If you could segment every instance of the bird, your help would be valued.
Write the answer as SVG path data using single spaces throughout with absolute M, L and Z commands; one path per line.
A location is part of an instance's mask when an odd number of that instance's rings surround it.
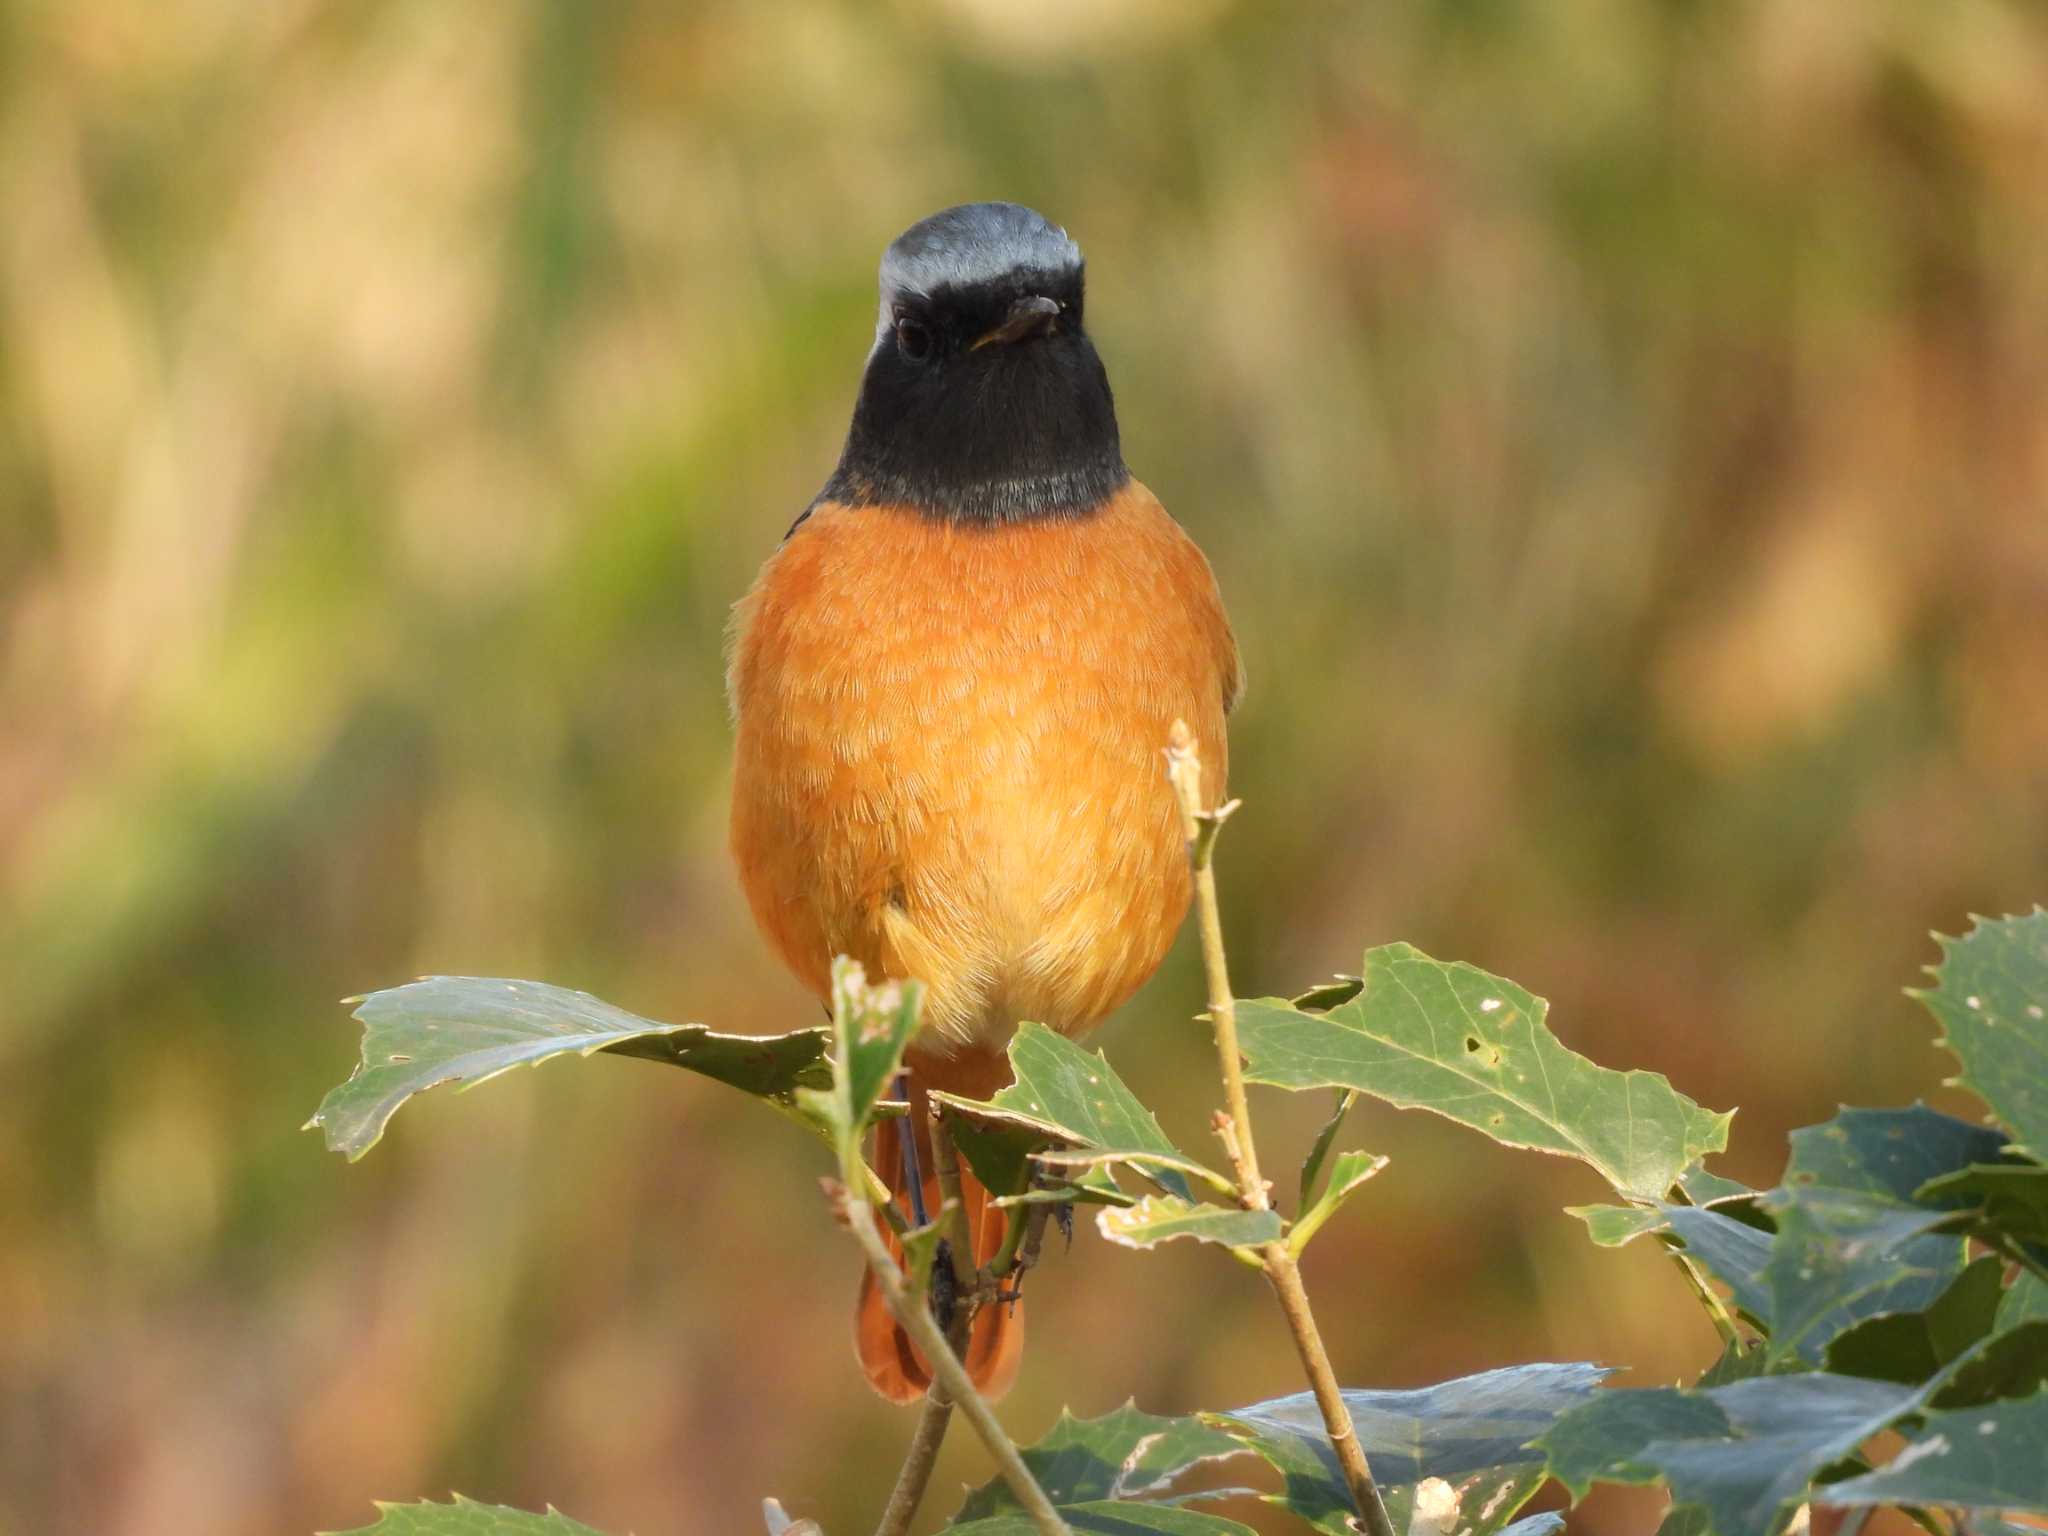
M 729 840 L 752 916 L 781 960 L 829 1009 L 834 956 L 856 959 L 870 976 L 920 980 L 926 1000 L 905 1060 L 918 1173 L 905 1171 L 898 1120 L 881 1122 L 874 1162 L 902 1209 L 939 1208 L 929 1148 L 929 1092 L 986 1098 L 1011 1079 L 1004 1048 L 1021 1019 L 1078 1037 L 1122 1006 L 1159 966 L 1180 928 L 1192 893 L 1181 821 L 1161 755 L 1175 721 L 1185 721 L 1202 749 L 1207 804 L 1221 803 L 1227 772 L 1226 717 L 1245 686 L 1237 647 L 1209 560 L 1125 464 L 1108 374 L 1083 323 L 1084 257 L 1066 230 L 1016 202 L 980 202 L 943 209 L 909 227 L 881 257 L 879 313 L 838 465 L 732 609 L 726 677 L 736 736 Z M 932 1374 L 864 1272 L 856 1317 L 856 1353 L 871 1385 L 893 1403 L 919 1400 Z M 994 1399 L 1014 1382 L 1024 1341 L 1022 1306 L 1003 1301 L 977 1312 L 962 1359 L 978 1390 Z M 961 1198 L 978 1266 L 1000 1249 L 1006 1215 L 964 1167 Z

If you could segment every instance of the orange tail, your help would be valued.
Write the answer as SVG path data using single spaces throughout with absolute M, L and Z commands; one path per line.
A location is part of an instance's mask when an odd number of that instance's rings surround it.
M 870 1272 L 863 1271 L 856 1316 L 856 1349 L 867 1378 L 876 1391 L 894 1403 L 909 1404 L 923 1397 L 932 1379 L 927 1362 L 892 1316 Z M 1002 1396 L 1015 1381 L 1024 1341 L 1021 1300 L 984 1305 L 972 1324 L 963 1363 L 977 1390 L 990 1399 Z M 965 1219 L 973 1250 L 971 1264 L 978 1265 L 991 1261 L 1002 1246 L 1007 1213 L 992 1204 L 988 1192 L 964 1165 L 960 1173 Z M 911 1208 L 903 1174 L 900 1139 L 905 1121 L 894 1119 L 878 1123 L 874 1166 L 908 1218 Z M 914 1105 L 927 1214 L 936 1214 L 942 1201 L 924 1126 L 922 1093 L 917 1093 Z M 901 1252 L 891 1234 L 885 1233 L 891 1252 L 900 1260 Z

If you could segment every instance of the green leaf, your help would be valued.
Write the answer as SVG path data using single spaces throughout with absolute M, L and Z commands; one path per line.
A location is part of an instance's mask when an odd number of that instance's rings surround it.
M 1962 1213 L 1961 1231 L 1980 1240 L 2007 1248 L 2025 1247 L 2039 1259 L 2048 1258 L 2048 1168 L 2033 1162 L 2003 1161 L 1975 1164 L 1928 1182 L 1915 1195 L 1919 1202 Z
M 828 1031 L 812 1029 L 765 1037 L 718 1034 L 701 1025 L 656 1023 L 577 991 L 529 981 L 441 975 L 368 995 L 354 1010 L 364 1029 L 360 1064 L 348 1080 L 328 1093 L 306 1127 L 322 1129 L 327 1147 L 355 1161 L 376 1144 L 392 1115 L 409 1097 L 445 1082 L 470 1087 L 506 1071 L 558 1056 L 610 1053 L 678 1065 L 787 1106 L 798 1088 L 828 1084 Z
M 1050 1499 L 1065 1511 L 1109 1501 L 1139 1500 L 1165 1494 L 1174 1480 L 1196 1465 L 1244 1454 L 1244 1449 L 1231 1435 L 1191 1417 L 1168 1418 L 1146 1414 L 1129 1404 L 1094 1419 L 1079 1420 L 1064 1412 L 1042 1440 L 1021 1451 L 1022 1458 Z M 950 1528 L 982 1531 L 981 1522 L 993 1517 L 1023 1514 L 1006 1484 L 998 1477 L 970 1493 Z M 1199 1529 L 1242 1530 L 1242 1526 L 1227 1524 Z M 1142 1526 L 1148 1530 L 1175 1527 Z
M 1667 1227 L 1681 1241 L 1686 1253 L 1729 1287 L 1737 1307 L 1761 1327 L 1768 1328 L 1773 1309 L 1771 1294 L 1764 1280 L 1764 1271 L 1770 1259 L 1773 1236 L 1719 1211 L 1694 1207 L 1667 1206 L 1660 1209 Z
M 834 1036 L 834 1125 L 857 1139 L 871 1119 L 875 1105 L 900 1072 L 903 1055 L 917 1027 L 923 993 L 922 983 L 890 981 L 870 985 L 860 964 L 841 955 L 833 961 Z
M 1804 1499 L 1809 1484 L 1819 1472 L 1851 1456 L 1864 1441 L 1916 1406 L 1921 1393 L 1912 1387 L 1820 1373 L 1763 1376 L 1685 1395 L 1658 1389 L 1606 1393 L 1624 1402 L 1600 1404 L 1601 1422 L 1624 1435 L 1619 1457 L 1634 1482 L 1643 1470 L 1669 1484 L 1674 1503 L 1698 1505 L 1707 1517 L 1706 1529 L 1722 1536 L 1767 1536 L 1787 1504 Z M 1674 1432 L 1644 1442 L 1627 1431 L 1627 1405 L 1651 1397 Z M 1661 1400 L 1673 1395 L 1705 1399 L 1725 1417 L 1726 1429 L 1716 1428 L 1703 1416 L 1678 1430 L 1675 1412 Z M 1599 1426 L 1574 1414 L 1552 1434 L 1575 1445 L 1589 1442 Z
M 1697 1165 L 1682 1171 L 1677 1182 L 1680 1190 L 1689 1204 L 1703 1207 L 1754 1197 L 1757 1192 L 1739 1182 L 1712 1173 Z
M 980 1182 L 1005 1206 L 1043 1198 L 1080 1203 L 1131 1204 L 1134 1198 L 1119 1191 L 1105 1170 L 1087 1169 L 1072 1183 L 1053 1184 L 1035 1175 L 1037 1157 L 1048 1150 L 1068 1147 L 1068 1133 L 1054 1123 L 941 1092 L 929 1095 L 933 1111 L 945 1121 L 959 1151 Z
M 1356 1089 L 1343 1089 L 1338 1091 L 1332 1113 L 1321 1128 L 1301 1168 L 1299 1201 L 1302 1208 L 1307 1207 L 1313 1198 L 1319 1174 L 1345 1118 L 1358 1097 Z M 1295 999 L 1295 1006 L 1302 1006 L 1301 999 Z
M 1467 1536 L 1488 1536 L 1504 1528 L 1542 1480 L 1542 1457 L 1528 1443 L 1548 1431 L 1561 1415 L 1589 1400 L 1605 1372 L 1593 1365 L 1542 1363 L 1489 1371 L 1422 1389 L 1395 1391 L 1346 1390 L 1343 1395 L 1376 1482 L 1382 1487 L 1396 1531 L 1407 1529 L 1414 1485 L 1427 1477 L 1441 1477 L 1459 1487 L 1462 1497 L 1459 1531 Z M 1268 1499 L 1333 1536 L 1349 1536 L 1350 1496 L 1311 1394 L 1302 1393 L 1204 1419 L 1235 1432 L 1283 1475 L 1283 1492 Z
M 335 1536 L 604 1536 L 599 1532 L 550 1509 L 544 1514 L 476 1502 L 457 1494 L 451 1503 L 376 1504 L 381 1518 L 374 1524 Z
M 1844 1468 L 1865 1440 L 1955 1393 L 2037 1388 L 2048 1363 L 2043 1342 L 1994 1334 L 1923 1382 L 1905 1384 L 1816 1372 L 1754 1376 L 1683 1393 L 1674 1389 L 1614 1390 L 1568 1415 L 1545 1438 L 1557 1476 L 1582 1485 L 1586 1480 L 1641 1481 L 1662 1477 L 1678 1504 L 1697 1506 L 1701 1514 L 1674 1529 L 1728 1536 L 1762 1536 L 1774 1529 L 1789 1504 L 1805 1499 L 1811 1481 Z M 1760 1367 L 1760 1351 L 1732 1361 L 1726 1356 L 1706 1380 Z M 1655 1437 L 1642 1434 L 1638 1421 L 1651 1419 L 1661 1427 Z M 1717 1428 L 1701 1402 L 1721 1412 L 1726 1427 Z M 2048 1324 L 2025 1324 L 2048 1340 Z
M 1230 1180 L 1201 1164 L 1181 1155 L 1094 1147 L 1053 1148 L 1037 1154 L 1035 1160 L 1041 1170 L 1056 1172 L 1069 1169 L 1086 1171 L 1119 1164 L 1141 1172 L 1158 1183 L 1158 1171 L 1165 1170 L 1205 1183 L 1219 1194 L 1235 1197 L 1236 1187 Z
M 2048 1320 L 2036 1320 L 1996 1332 L 1973 1348 L 1969 1354 L 1945 1368 L 1938 1388 L 1928 1400 L 1931 1406 L 1944 1409 L 1971 1406 L 1998 1399 L 2025 1396 L 2048 1386 Z
M 2022 1272 L 2007 1293 L 2001 1304 L 1996 1323 L 1997 1329 L 2001 1331 L 2015 1328 L 2028 1321 L 2048 1320 L 2048 1282 L 2033 1274 Z
M 1664 1209 L 1657 1205 L 1619 1205 L 1568 1206 L 1565 1213 L 1579 1218 L 1587 1225 L 1589 1238 L 1598 1246 L 1619 1247 L 1646 1233 L 1662 1230 L 1668 1225 Z
M 1686 1168 L 1725 1145 L 1729 1116 L 1703 1110 L 1654 1073 L 1610 1071 L 1565 1048 L 1544 1026 L 1545 1004 L 1523 989 L 1470 966 L 1438 963 L 1407 944 L 1392 944 L 1367 953 L 1362 994 L 1323 1013 L 1307 1012 L 1277 998 L 1239 1003 L 1238 1032 L 1251 1080 L 1287 1088 L 1353 1087 L 1402 1107 L 1430 1109 L 1506 1144 L 1581 1158 L 1623 1194 L 1643 1201 L 1661 1198 Z
M 1907 1444 L 1885 1467 L 1831 1486 L 1825 1495 L 1829 1504 L 1918 1504 L 1951 1508 L 2048 1514 L 2048 1392 L 2023 1399 L 2003 1401 L 1976 1408 L 1928 1413 Z
M 1004 1198 L 1027 1192 L 1035 1153 L 1049 1149 L 1082 1152 L 1094 1163 L 1125 1165 L 1170 1195 L 1193 1202 L 1186 1169 L 1216 1189 L 1231 1188 L 1229 1181 L 1183 1153 L 1167 1138 L 1152 1113 L 1125 1086 L 1100 1052 L 1091 1052 L 1040 1024 L 1020 1023 L 1008 1049 L 1015 1081 L 985 1103 L 945 1094 L 932 1094 L 932 1102 L 956 1129 L 956 1143 L 986 1187 Z M 1097 1166 L 1075 1181 L 1083 1189 L 1096 1191 L 1098 1203 L 1120 1203 L 1108 1173 Z M 963 1137 L 957 1126 L 971 1127 Z
M 1338 1156 L 1332 1168 L 1329 1182 L 1315 1202 L 1300 1213 L 1288 1237 L 1288 1248 L 1298 1256 L 1318 1230 L 1345 1202 L 1353 1192 L 1387 1165 L 1388 1158 L 1359 1151 L 1346 1151 Z
M 1280 1239 L 1284 1225 L 1278 1213 L 1271 1210 L 1256 1211 L 1190 1203 L 1172 1196 L 1148 1195 L 1129 1208 L 1105 1208 L 1096 1215 L 1097 1226 L 1105 1238 L 1129 1247 L 1143 1249 L 1178 1238 L 1191 1238 L 1235 1248 L 1256 1248 Z
M 1917 1200 L 1918 1192 L 1931 1181 L 1997 1154 L 2004 1140 L 1999 1134 L 1917 1105 L 1901 1110 L 1847 1109 L 1825 1124 L 1795 1130 L 1784 1182 L 1759 1200 L 1778 1228 L 1763 1278 L 1770 1293 L 1768 1316 L 1773 1358 L 1798 1357 L 1819 1365 L 1831 1338 L 1867 1318 L 1888 1313 L 1924 1313 L 1933 1306 L 1962 1268 L 1965 1253 L 1960 1239 L 1930 1234 L 1955 1222 L 1951 1213 Z
M 1930 1181 L 1999 1157 L 2007 1142 L 2002 1133 L 1917 1105 L 1902 1109 L 1843 1108 L 1832 1120 L 1793 1131 L 1783 1186 L 1789 1190 L 1815 1186 L 1885 1197 L 1901 1205 L 1913 1205 L 1918 1191 Z
M 1978 919 L 1970 934 L 1954 939 L 1937 936 L 1944 958 L 1933 970 L 1936 987 L 1915 993 L 1947 1031 L 1944 1042 L 1962 1061 L 1958 1082 L 1977 1092 L 2011 1133 L 2015 1146 L 2039 1161 L 2048 1161 L 2048 912 L 2038 908 L 2032 914 L 1993 921 Z
M 1831 1339 L 1864 1319 L 1885 1313 L 1922 1312 L 1931 1307 L 1962 1270 L 1964 1245 L 1957 1239 L 1925 1236 L 1942 1219 L 1941 1213 L 1902 1207 L 1849 1193 L 1808 1190 L 1774 1212 L 1779 1226 L 1762 1277 L 1769 1293 L 1767 1350 L 1774 1361 L 1797 1357 L 1818 1366 Z
M 1256 1536 L 1247 1526 L 1233 1520 L 1177 1506 L 1115 1501 L 1093 1501 L 1059 1507 L 1059 1512 L 1070 1528 L 1087 1536 Z M 1039 1536 L 1039 1528 L 1030 1516 L 1016 1511 L 946 1528 L 958 1536 Z
M 1575 1502 L 1585 1496 L 1593 1481 L 1645 1485 L 1661 1480 L 1660 1470 L 1638 1458 L 1652 1442 L 1725 1436 L 1732 1430 L 1726 1415 L 1712 1399 L 1700 1393 L 1666 1388 L 1605 1391 L 1595 1394 L 1590 1402 L 1570 1412 L 1532 1444 L 1546 1454 L 1548 1474 L 1566 1487 Z
M 2003 1294 L 2003 1260 L 1987 1254 L 1968 1265 L 1929 1307 L 1920 1311 L 1872 1316 L 1836 1335 L 1826 1346 L 1824 1365 L 1829 1372 L 1911 1384 L 1923 1381 L 1992 1332 Z
M 1567 1207 L 1565 1212 L 1586 1222 L 1590 1239 L 1600 1246 L 1618 1247 L 1646 1233 L 1664 1229 L 1667 1224 L 1661 1202 L 1623 1206 L 1599 1205 Z M 1699 1208 L 1730 1207 L 1722 1214 L 1734 1216 L 1738 1204 L 1746 1216 L 1753 1207 L 1759 1193 L 1740 1183 L 1710 1173 L 1696 1165 L 1681 1172 L 1675 1186 L 1684 1204 Z

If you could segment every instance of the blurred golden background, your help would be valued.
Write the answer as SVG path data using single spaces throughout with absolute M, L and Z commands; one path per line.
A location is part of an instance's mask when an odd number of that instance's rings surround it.
M 1239 988 L 1296 991 L 1394 937 L 1507 974 L 1547 997 L 1569 1044 L 1741 1112 L 1723 1172 L 1771 1180 L 1788 1126 L 1938 1091 L 1932 1023 L 1902 994 L 1944 930 L 2048 894 L 2048 12 L 2019 0 L 1293 3 L 551 4 L 18 0 L 0 8 L 0 1533 L 269 1536 L 368 1524 L 371 1500 L 467 1492 L 645 1535 L 756 1529 L 764 1493 L 842 1533 L 872 1523 L 911 1420 L 866 1395 L 849 1353 L 856 1256 L 816 1198 L 824 1152 L 736 1094 L 634 1062 L 561 1065 L 411 1107 L 366 1162 L 349 1168 L 298 1127 L 355 1059 L 356 1029 L 332 999 L 432 970 L 523 976 L 583 987 L 649 1015 L 766 1032 L 815 1020 L 751 929 L 722 845 L 729 772 L 720 639 L 728 605 L 831 469 L 871 331 L 875 260 L 902 226 L 952 201 L 1013 197 L 1068 225 L 1091 257 L 1091 324 L 1119 394 L 1128 458 L 1211 554 L 1250 665 L 1222 866 Z M 1712 1356 L 1712 1331 L 1654 1254 L 1596 1252 L 1559 1206 L 1601 1193 L 1580 1169 L 1505 1153 L 1425 1117 L 1363 1108 L 1350 1133 L 1394 1164 L 1310 1253 L 1309 1277 L 1345 1381 L 1400 1386 L 1527 1358 L 1596 1358 L 1663 1380 Z M 1110 1252 L 1085 1225 L 1071 1252 L 1034 1277 L 1032 1357 L 1004 1416 L 1022 1438 L 1076 1409 L 1229 1407 L 1300 1386 L 1261 1282 L 1209 1251 Z M 1100 1040 L 1191 1149 L 1217 1092 L 1187 946 Z M 1288 1169 L 1325 1105 L 1261 1097 L 1267 1163 Z M 1655 1502 L 1606 1499 L 1577 1528 L 1646 1531 Z M 956 1435 L 934 1498 L 987 1467 Z

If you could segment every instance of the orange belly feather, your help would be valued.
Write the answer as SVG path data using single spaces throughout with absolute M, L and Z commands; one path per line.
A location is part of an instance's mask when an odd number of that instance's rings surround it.
M 874 975 L 920 978 L 930 989 L 916 1055 L 929 1062 L 999 1052 L 1019 1018 L 1079 1034 L 1119 1006 L 1154 970 L 1173 940 L 1190 898 L 1183 843 L 1161 756 L 1172 720 L 1185 718 L 1201 746 L 1212 803 L 1220 799 L 1226 771 L 1225 713 L 1240 688 L 1236 651 L 1207 560 L 1146 489 L 1134 481 L 1092 514 L 988 526 L 965 525 L 903 509 L 820 504 L 767 563 L 735 614 L 729 683 L 739 728 L 731 836 L 748 901 L 784 961 L 823 1000 L 833 955 L 850 954 Z

